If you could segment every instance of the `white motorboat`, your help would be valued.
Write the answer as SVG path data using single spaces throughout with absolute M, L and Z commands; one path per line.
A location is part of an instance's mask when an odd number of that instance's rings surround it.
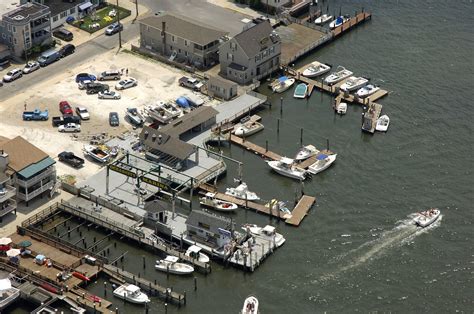
M 2 312 L 4 308 L 5 308 L 12 303 L 17 299 L 20 297 L 20 290 L 16 288 L 11 286 L 11 280 L 8 278 L 3 278 L 5 279 L 0 279 L 0 313 Z
M 84 148 L 84 153 L 100 163 L 105 163 L 109 160 L 110 156 L 111 155 L 98 147 L 93 145 L 85 145 Z
M 339 16 L 333 21 L 329 24 L 330 29 L 334 29 L 340 26 L 350 20 L 349 19 L 349 18 L 345 16 Z
M 200 198 L 200 204 L 217 210 L 226 212 L 233 211 L 239 207 L 234 203 L 221 200 L 215 198 L 216 194 L 217 193 L 207 192 L 204 196 Z
M 298 151 L 294 159 L 298 161 L 306 160 L 312 156 L 313 156 L 320 152 L 319 151 L 315 146 L 311 145 L 308 145 L 301 147 Z
M 165 259 L 156 261 L 155 268 L 157 270 L 179 275 L 186 275 L 190 274 L 194 271 L 194 267 L 190 265 L 184 263 L 180 263 L 178 262 L 179 258 L 174 256 L 168 255 Z
M 242 137 L 243 136 L 247 136 L 252 135 L 264 129 L 264 125 L 258 122 L 254 121 L 248 121 L 244 123 L 243 123 L 237 127 L 234 131 L 234 135 Z
M 127 283 L 120 286 L 113 291 L 113 294 L 117 297 L 123 299 L 132 303 L 140 304 L 144 304 L 150 302 L 149 298 L 145 293 L 141 292 L 140 288 L 139 287 L 132 284 Z
M 285 76 L 279 77 L 276 81 L 272 83 L 271 87 L 273 91 L 273 92 L 280 93 L 281 93 L 287 90 L 295 83 L 295 79 L 293 78 L 289 78 Z
M 362 98 L 367 97 L 373 94 L 380 89 L 378 86 L 371 84 L 369 84 L 359 89 L 356 93 L 359 98 Z
M 325 78 L 324 82 L 329 85 L 331 85 L 341 81 L 342 80 L 352 75 L 354 73 L 353 72 L 348 70 L 341 66 L 339 66 L 334 73 L 331 74 Z
M 137 108 L 127 108 L 126 111 L 126 116 L 133 125 L 140 126 L 144 124 L 145 120 L 143 116 L 138 112 Z
M 282 157 L 281 159 L 276 161 L 272 160 L 267 162 L 270 167 L 276 172 L 284 176 L 286 176 L 295 179 L 301 180 L 305 180 L 306 178 L 306 171 L 296 166 L 295 167 L 294 160 L 286 157 Z
M 419 212 L 415 218 L 414 219 L 414 223 L 419 226 L 424 228 L 430 225 L 438 219 L 441 213 L 439 209 L 435 208 L 432 208 L 426 211 L 420 212 Z
M 320 76 L 330 71 L 331 67 L 328 65 L 318 62 L 319 61 L 314 61 L 303 71 L 302 75 L 309 78 Z
M 258 309 L 259 305 L 259 303 L 258 299 L 254 296 L 250 296 L 245 299 L 244 304 L 242 309 L 241 314 L 257 314 L 259 313 Z
M 306 98 L 308 90 L 308 85 L 304 83 L 301 83 L 297 85 L 294 92 L 294 98 L 298 98 L 302 99 Z
M 282 218 L 291 218 L 292 214 L 292 213 L 288 208 L 284 201 L 279 201 L 276 199 L 272 199 L 271 201 L 265 204 L 265 207 L 270 209 L 271 211 L 275 209 L 276 208 L 282 212 L 283 214 Z
M 329 155 L 321 154 L 317 156 L 317 161 L 308 167 L 308 172 L 313 173 L 311 174 L 316 174 L 325 170 L 326 169 L 336 160 L 337 154 Z
M 351 76 L 349 79 L 340 86 L 340 89 L 347 92 L 353 91 L 360 88 L 364 86 L 368 83 L 368 79 L 367 79 L 363 77 L 359 77 Z
M 385 132 L 387 131 L 390 123 L 390 119 L 387 115 L 383 115 L 377 119 L 376 127 L 375 129 L 376 131 Z
M 243 181 L 240 185 L 234 188 L 227 188 L 225 194 L 241 199 L 250 201 L 259 200 L 260 198 L 257 194 L 248 190 L 248 185 L 244 182 Z
M 175 105 L 171 103 L 166 103 L 160 100 L 157 105 L 153 106 L 146 106 L 145 110 L 151 118 L 158 121 L 162 123 L 168 123 L 173 119 L 178 117 L 183 114 L 182 110 Z
M 209 258 L 207 255 L 201 252 L 202 248 L 198 246 L 194 245 L 191 245 L 187 250 L 185 253 L 185 255 L 198 260 L 200 262 L 205 263 L 209 263 L 210 259 Z
M 347 110 L 347 103 L 343 102 L 341 102 L 337 105 L 336 110 L 336 112 L 341 115 L 346 114 Z
M 251 234 L 268 240 L 277 247 L 281 246 L 285 243 L 286 239 L 280 234 L 276 232 L 276 228 L 272 226 L 268 225 L 262 228 L 254 224 L 246 224 L 241 228 L 245 231 L 250 233 Z
M 332 19 L 333 17 L 331 15 L 327 14 L 324 14 L 315 19 L 314 23 L 317 25 L 322 25 L 326 23 Z

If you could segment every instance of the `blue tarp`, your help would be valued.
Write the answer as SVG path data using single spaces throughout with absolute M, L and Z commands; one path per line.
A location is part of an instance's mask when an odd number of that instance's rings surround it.
M 289 77 L 283 76 L 279 78 L 279 81 L 282 82 L 286 81 L 288 78 Z
M 338 25 L 343 23 L 343 18 L 344 17 L 340 16 L 338 17 L 337 17 L 335 25 Z
M 176 102 L 180 107 L 185 108 L 189 108 L 190 106 L 189 102 L 188 101 L 185 97 L 178 97 L 180 98 L 176 99 Z
M 328 157 L 328 156 L 324 154 L 321 154 L 317 156 L 317 160 L 323 160 Z

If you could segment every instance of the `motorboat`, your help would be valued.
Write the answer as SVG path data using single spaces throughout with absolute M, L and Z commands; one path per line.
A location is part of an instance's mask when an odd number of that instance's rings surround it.
M 283 214 L 282 218 L 290 218 L 292 215 L 291 211 L 288 208 L 285 202 L 284 201 L 280 201 L 276 199 L 272 199 L 271 201 L 265 204 L 265 207 L 270 209 L 271 211 L 276 208 L 278 208 Z
M 340 89 L 347 92 L 353 91 L 360 88 L 364 86 L 368 83 L 368 79 L 367 79 L 363 77 L 359 77 L 351 76 L 349 79 L 340 86 Z
M 375 130 L 377 131 L 386 132 L 388 129 L 390 122 L 390 120 L 388 116 L 387 115 L 383 115 L 377 119 L 376 127 Z
M 281 246 L 285 243 L 286 239 L 280 234 L 276 232 L 276 228 L 267 224 L 265 227 L 260 227 L 254 224 L 246 224 L 241 228 L 245 231 L 248 232 L 253 235 L 271 241 L 276 247 L 280 247 Z
M 133 125 L 140 126 L 144 124 L 145 120 L 143 116 L 139 113 L 137 108 L 127 108 L 126 111 L 126 116 Z
M 140 288 L 138 286 L 131 284 L 126 283 L 120 286 L 113 291 L 113 294 L 117 297 L 129 302 L 139 304 L 144 304 L 150 302 L 149 298 L 145 293 L 141 292 Z
M 357 90 L 356 95 L 360 98 L 368 97 L 369 96 L 373 94 L 380 89 L 378 86 L 371 84 L 369 84 Z
M 294 164 L 294 160 L 290 158 L 284 157 L 283 156 L 280 160 L 276 160 L 268 161 L 267 164 L 276 172 L 284 176 L 286 176 L 295 179 L 301 180 L 305 180 L 306 178 L 306 171 L 303 169 L 299 168 Z
M 204 196 L 200 198 L 200 204 L 214 209 L 217 210 L 227 212 L 233 211 L 239 207 L 234 203 L 221 200 L 215 198 L 216 194 L 217 193 L 207 192 Z
M 349 19 L 347 16 L 338 16 L 336 19 L 329 24 L 330 29 L 334 29 L 340 26 L 350 20 Z
M 297 85 L 294 92 L 294 98 L 298 98 L 302 99 L 306 98 L 308 90 L 308 85 L 304 83 L 301 83 Z
M 431 208 L 431 209 L 425 211 L 419 212 L 415 218 L 413 219 L 415 224 L 421 227 L 426 227 L 430 225 L 438 219 L 441 213 L 439 209 L 435 208 Z
M 337 105 L 336 110 L 337 114 L 344 115 L 342 114 L 346 114 L 347 110 L 347 103 L 343 102 L 341 102 Z
M 317 156 L 317 161 L 308 167 L 308 171 L 312 174 L 316 174 L 325 170 L 326 169 L 336 160 L 337 154 L 329 155 L 323 154 L 321 154 Z
M 324 14 L 315 19 L 314 23 L 317 25 L 322 25 L 326 23 L 332 19 L 333 17 L 331 15 L 327 14 Z
M 173 119 L 178 117 L 182 114 L 182 110 L 173 104 L 164 102 L 160 100 L 157 105 L 146 106 L 145 110 L 150 117 L 151 118 L 165 124 L 170 122 Z
M 84 153 L 89 156 L 93 159 L 101 163 L 105 163 L 109 160 L 110 156 L 110 154 L 96 146 L 92 145 L 85 145 L 84 148 Z
M 259 313 L 258 309 L 259 305 L 259 303 L 258 299 L 254 296 L 250 296 L 245 299 L 244 304 L 242 309 L 241 314 L 257 314 Z
M 330 71 L 331 67 L 328 65 L 318 62 L 319 61 L 314 61 L 303 71 L 302 75 L 309 78 L 320 76 Z
M 202 248 L 196 245 L 191 245 L 187 250 L 185 253 L 186 256 L 196 259 L 200 262 L 205 263 L 209 263 L 210 259 L 209 258 L 206 254 L 202 253 Z
M 329 85 L 332 85 L 341 81 L 349 77 L 353 74 L 353 72 L 348 70 L 341 66 L 339 66 L 334 73 L 331 74 L 325 78 L 324 82 Z
M 5 279 L 0 279 L 0 313 L 5 308 L 12 303 L 17 299 L 20 297 L 20 291 L 19 289 L 12 286 L 11 281 L 9 278 L 3 278 Z
M 251 120 L 241 124 L 234 130 L 234 134 L 239 137 L 252 135 L 264 129 L 264 125 L 256 121 L 251 121 Z
M 190 274 L 194 272 L 194 267 L 190 265 L 183 263 L 178 263 L 179 257 L 169 255 L 164 259 L 156 261 L 155 268 L 157 270 L 179 275 L 186 275 Z
M 308 145 L 301 147 L 296 154 L 295 158 L 294 159 L 298 161 L 300 161 L 305 160 L 315 155 L 320 152 L 319 151 L 315 146 L 311 145 Z
M 257 194 L 248 190 L 248 185 L 244 182 L 243 181 L 240 185 L 234 188 L 227 188 L 225 194 L 235 197 L 239 199 L 251 201 L 259 200 L 260 198 Z
M 283 76 L 279 78 L 274 82 L 273 82 L 271 87 L 273 91 L 273 92 L 280 93 L 281 93 L 287 90 L 295 83 L 295 79 L 293 78 L 289 78 L 285 76 Z

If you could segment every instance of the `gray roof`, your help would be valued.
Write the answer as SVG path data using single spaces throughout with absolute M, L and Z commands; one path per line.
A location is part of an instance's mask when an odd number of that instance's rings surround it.
M 196 147 L 192 145 L 171 136 L 158 130 L 152 128 L 148 126 L 145 126 L 140 134 L 140 141 L 146 145 L 149 149 L 153 150 L 157 150 L 161 152 L 177 158 L 181 160 L 185 160 L 192 154 L 196 151 Z
M 70 9 L 70 8 L 78 6 L 81 3 L 77 2 L 67 2 L 63 0 L 45 0 L 43 4 L 47 6 L 50 8 L 51 12 L 51 16 L 54 16 L 63 12 Z M 66 13 L 69 15 L 69 12 Z
M 209 78 L 209 83 L 213 82 L 212 83 L 212 84 L 217 85 L 221 87 L 225 87 L 229 88 L 233 87 L 237 87 L 237 83 L 234 82 L 224 78 L 218 75 L 210 75 Z
M 177 137 L 186 132 L 218 115 L 218 111 L 211 107 L 207 106 L 202 106 L 184 115 L 180 118 L 164 126 L 160 130 L 161 132 Z
M 198 44 L 204 46 L 219 39 L 229 33 L 203 23 L 196 20 L 173 13 L 168 12 L 159 16 L 152 16 L 142 19 L 140 23 L 154 28 L 160 31 L 162 30 L 162 22 L 166 22 L 166 32 L 182 38 L 190 40 L 190 41 Z
M 199 223 L 203 223 L 209 225 L 212 232 L 217 232 L 217 228 L 221 228 L 230 231 L 231 225 L 231 220 L 225 217 L 214 214 L 207 211 L 201 210 L 192 210 L 187 219 L 185 224 L 197 227 Z
M 266 48 L 272 43 L 272 38 L 270 38 L 270 34 L 272 33 L 273 29 L 269 21 L 264 21 L 253 26 L 245 30 L 238 34 L 233 38 L 239 45 L 243 50 L 248 57 L 252 58 Z
M 31 16 L 35 16 L 44 11 L 49 8 L 46 6 L 36 2 L 28 2 L 11 11 L 4 14 L 3 16 L 6 17 L 10 18 L 15 20 L 16 18 L 20 19 L 21 17 L 25 18 L 20 20 L 22 21 L 26 21 L 25 19 L 31 18 L 29 17 Z

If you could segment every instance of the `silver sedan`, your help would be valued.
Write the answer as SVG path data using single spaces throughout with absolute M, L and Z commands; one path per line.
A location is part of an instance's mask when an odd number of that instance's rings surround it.
M 106 90 L 98 93 L 98 98 L 101 99 L 115 99 L 117 100 L 121 98 L 121 97 L 120 93 L 113 91 Z

